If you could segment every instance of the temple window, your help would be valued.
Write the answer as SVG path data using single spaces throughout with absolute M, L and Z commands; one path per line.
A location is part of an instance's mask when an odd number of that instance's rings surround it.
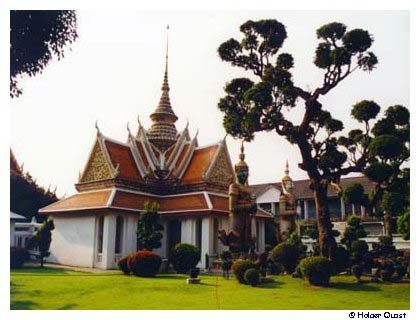
M 195 233 L 196 231 L 195 239 L 195 243 L 198 248 L 200 248 L 199 249 L 201 253 L 202 237 L 202 220 L 203 219 L 199 218 L 196 220 L 196 224 Z
M 97 250 L 99 254 L 101 254 L 103 250 L 103 240 L 104 222 L 104 216 L 101 216 L 98 221 L 98 245 Z
M 122 216 L 118 216 L 116 220 L 116 228 L 115 247 L 115 252 L 116 254 L 120 254 L 122 251 L 123 234 L 123 230 L 124 220 Z

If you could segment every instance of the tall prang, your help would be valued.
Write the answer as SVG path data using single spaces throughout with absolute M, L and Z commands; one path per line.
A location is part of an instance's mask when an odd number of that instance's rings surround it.
M 296 224 L 297 210 L 295 201 L 294 190 L 294 184 L 292 179 L 289 174 L 289 165 L 287 160 L 286 162 L 285 175 L 281 181 L 280 200 L 279 198 L 280 205 L 279 238 L 280 241 L 284 241 L 289 237 L 292 232 L 296 231 Z
M 162 92 L 159 103 L 155 111 L 150 116 L 153 123 L 147 133 L 149 141 L 160 151 L 164 152 L 176 142 L 177 130 L 175 126 L 175 123 L 178 119 L 173 110 L 171 104 L 169 94 L 170 89 L 168 79 L 168 37 L 167 35 L 166 55 L 166 59 L 163 83 L 161 88 Z

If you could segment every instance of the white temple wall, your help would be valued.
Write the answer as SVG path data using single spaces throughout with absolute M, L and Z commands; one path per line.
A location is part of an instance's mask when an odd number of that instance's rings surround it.
M 49 262 L 72 266 L 87 267 L 93 267 L 94 261 L 95 215 L 83 216 L 67 215 L 69 216 L 53 216 L 55 228 L 52 232 L 52 240 L 50 248 L 50 256 L 46 259 Z

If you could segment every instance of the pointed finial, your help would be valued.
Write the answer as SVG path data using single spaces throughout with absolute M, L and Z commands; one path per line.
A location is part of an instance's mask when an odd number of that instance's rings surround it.
M 244 140 L 241 140 L 240 154 L 239 157 L 241 161 L 244 161 L 245 157 L 244 150 Z
M 98 120 L 96 120 L 95 123 L 95 127 L 97 131 L 97 134 L 100 135 L 101 134 L 98 124 Z
M 285 173 L 286 176 L 289 176 L 289 165 L 288 160 L 286 160 L 286 164 Z
M 166 39 L 166 58 L 165 73 L 167 76 L 168 68 L 168 58 L 169 42 L 169 25 L 167 25 L 166 30 L 167 30 Z

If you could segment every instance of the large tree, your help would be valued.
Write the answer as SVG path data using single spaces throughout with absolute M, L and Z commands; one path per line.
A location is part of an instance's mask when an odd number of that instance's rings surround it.
M 145 202 L 143 210 L 140 214 L 140 218 L 138 222 L 137 241 L 137 245 L 138 249 L 143 250 L 151 250 L 156 249 L 161 247 L 161 242 L 163 235 L 162 236 L 163 227 L 161 223 L 160 215 L 158 211 L 159 207 L 158 203 L 154 202 Z
M 76 40 L 77 36 L 77 19 L 75 11 L 69 10 L 10 10 L 10 97 L 18 97 L 22 92 L 18 85 L 18 77 L 24 74 L 31 76 L 41 73 L 55 55 L 59 59 L 64 56 L 65 47 Z
M 243 40 L 230 39 L 220 45 L 218 51 L 220 59 L 250 72 L 253 78 L 237 78 L 230 81 L 225 88 L 226 96 L 220 99 L 218 106 L 224 114 L 224 126 L 228 134 L 251 141 L 257 131 L 274 131 L 299 148 L 302 160 L 298 166 L 308 174 L 316 205 L 319 242 L 321 254 L 334 260 L 336 246 L 327 201 L 327 188 L 331 185 L 339 186 L 341 176 L 362 171 L 368 162 L 371 130 L 371 122 L 379 112 L 379 108 L 373 101 L 363 101 L 353 106 L 352 116 L 363 124 L 363 130 L 352 130 L 341 140 L 336 134 L 344 129 L 343 123 L 326 110 L 320 99 L 357 71 L 372 71 L 379 61 L 373 52 L 368 51 L 374 40 L 368 31 L 360 29 L 348 30 L 344 24 L 335 22 L 321 26 L 316 32 L 319 42 L 315 52 L 314 63 L 324 74 L 321 84 L 312 91 L 295 85 L 292 76 L 294 60 L 290 53 L 278 53 L 287 37 L 285 26 L 276 20 L 246 21 L 239 29 L 243 34 Z M 303 117 L 298 123 L 287 118 L 288 111 L 298 107 L 302 108 Z

